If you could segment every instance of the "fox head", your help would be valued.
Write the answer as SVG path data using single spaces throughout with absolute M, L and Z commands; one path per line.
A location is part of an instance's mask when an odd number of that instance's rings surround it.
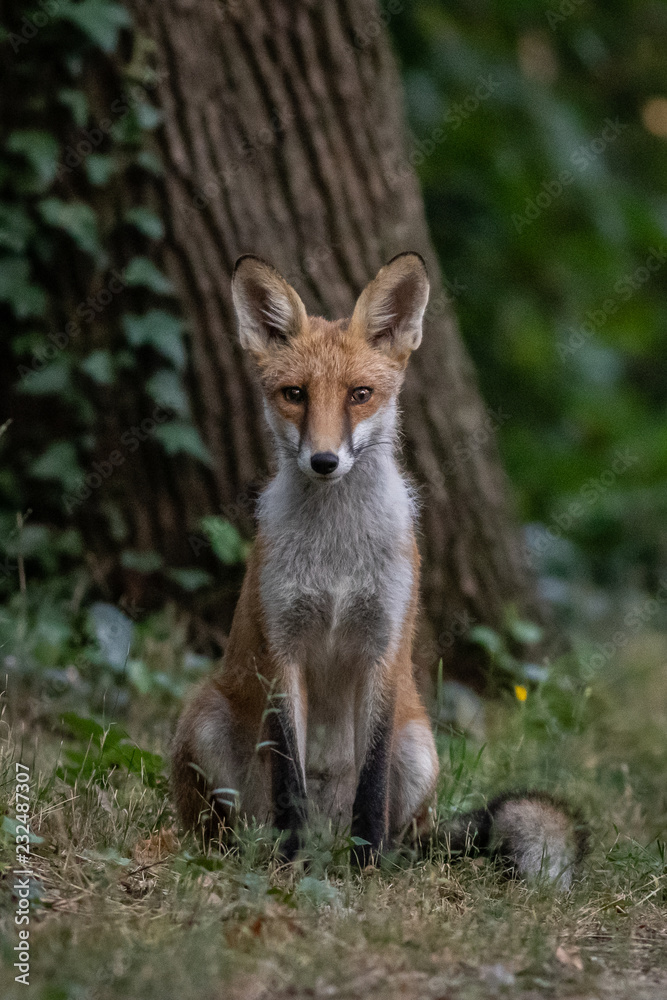
M 269 424 L 283 450 L 296 457 L 298 468 L 312 480 L 335 481 L 348 473 L 363 450 L 374 445 L 394 443 L 396 401 L 410 353 L 421 344 L 422 320 L 429 296 L 429 281 L 422 257 L 409 251 L 393 258 L 362 291 L 351 318 L 332 322 L 308 315 L 298 293 L 268 264 L 254 255 L 244 255 L 237 261 L 231 285 L 242 347 L 251 353 L 257 364 Z

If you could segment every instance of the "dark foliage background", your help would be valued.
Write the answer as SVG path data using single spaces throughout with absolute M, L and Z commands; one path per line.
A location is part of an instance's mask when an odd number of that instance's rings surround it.
M 651 2 L 594 3 L 574 0 L 552 2 L 442 4 L 428 1 L 403 6 L 388 22 L 401 59 L 413 137 L 412 158 L 421 176 L 429 220 L 467 343 L 477 366 L 486 400 L 500 415 L 498 430 L 506 466 L 517 491 L 523 520 L 534 526 L 528 542 L 544 571 L 606 587 L 654 588 L 666 565 L 667 351 L 667 175 L 665 171 L 667 108 L 664 52 L 667 41 L 667 7 Z M 549 593 L 564 596 L 554 579 Z
M 667 7 L 655 2 L 464 3 L 453 6 L 427 0 L 411 5 L 392 0 L 369 18 L 365 46 L 383 21 L 389 27 L 401 65 L 412 136 L 405 162 L 418 166 L 433 236 L 526 526 L 526 549 L 539 572 L 542 591 L 571 623 L 591 625 L 638 595 L 656 593 L 666 569 L 667 355 L 667 176 L 665 172 Z M 174 290 L 150 257 L 164 230 L 151 185 L 162 170 L 152 136 L 161 119 L 152 99 L 156 79 L 149 41 L 133 34 L 127 8 L 111 0 L 50 0 L 34 6 L 16 0 L 3 13 L 0 172 L 0 395 L 16 415 L 0 437 L 0 589 L 5 605 L 0 624 L 5 651 L 26 669 L 65 669 L 91 627 L 84 609 L 93 597 L 108 598 L 104 559 L 91 560 L 83 537 L 69 520 L 84 475 L 106 476 L 91 463 L 103 447 L 108 414 L 121 412 L 129 432 L 118 461 L 129 461 L 138 435 L 147 477 L 168 475 L 169 462 L 211 462 L 190 416 L 182 323 Z M 158 554 L 131 550 L 122 513 L 111 488 L 85 529 L 110 531 L 128 576 L 160 572 L 165 601 L 188 591 L 206 594 L 217 562 L 228 567 L 230 589 L 236 588 L 246 547 L 223 513 L 203 522 L 191 566 L 166 566 Z M 141 411 L 163 415 L 142 430 L 124 401 L 143 399 Z M 133 621 L 143 616 L 130 598 L 122 612 Z M 477 638 L 492 653 L 495 640 L 482 632 Z

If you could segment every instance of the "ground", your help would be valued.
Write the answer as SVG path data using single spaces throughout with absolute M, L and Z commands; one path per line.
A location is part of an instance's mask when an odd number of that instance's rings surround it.
M 33 883 L 29 926 L 31 995 L 48 1000 L 127 998 L 142 1000 L 197 996 L 198 1000 L 255 1000 L 308 997 L 467 1000 L 491 997 L 662 1000 L 667 996 L 667 861 L 664 844 L 667 821 L 667 640 L 656 633 L 636 636 L 583 681 L 569 659 L 553 666 L 547 682 L 490 702 L 476 728 L 478 742 L 439 727 L 438 738 L 443 760 L 440 803 L 444 813 L 480 803 L 485 795 L 514 786 L 549 788 L 577 802 L 592 825 L 592 852 L 573 891 L 561 895 L 548 885 L 507 880 L 494 864 L 474 858 L 450 859 L 443 850 L 422 863 L 389 857 L 380 871 L 355 875 L 347 867 L 345 842 L 314 841 L 309 872 L 288 870 L 276 863 L 267 830 L 245 830 L 242 852 L 207 854 L 175 825 L 160 757 L 123 755 L 130 745 L 78 722 L 60 723 L 58 697 L 49 702 L 37 683 L 9 678 L 2 725 L 2 809 L 6 816 L 2 846 L 0 995 L 7 1000 L 25 996 L 24 986 L 14 981 L 18 927 L 14 869 L 15 761 L 21 759 L 30 770 Z M 134 692 L 122 722 L 139 747 L 164 756 L 178 703 Z M 144 657 L 166 660 L 158 645 Z

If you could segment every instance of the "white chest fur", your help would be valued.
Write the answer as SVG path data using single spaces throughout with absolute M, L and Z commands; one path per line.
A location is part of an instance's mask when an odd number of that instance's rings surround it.
M 297 739 L 306 777 L 309 800 L 323 816 L 339 816 L 348 823 L 368 731 L 364 692 L 376 684 L 374 665 L 388 657 L 398 642 L 412 595 L 414 573 L 411 558 L 413 500 L 388 448 L 371 449 L 341 480 L 333 483 L 312 482 L 286 462 L 261 498 L 259 516 L 266 553 L 260 580 L 260 593 L 269 642 L 282 662 L 296 667 L 305 681 L 307 704 L 303 704 L 300 688 L 291 691 L 295 703 Z
M 310 672 L 343 674 L 368 667 L 391 651 L 398 639 L 411 596 L 413 580 L 410 546 L 414 503 L 389 449 L 379 448 L 370 452 L 337 482 L 312 482 L 287 460 L 260 500 L 259 519 L 267 554 L 261 576 L 261 599 L 270 642 L 276 654 Z

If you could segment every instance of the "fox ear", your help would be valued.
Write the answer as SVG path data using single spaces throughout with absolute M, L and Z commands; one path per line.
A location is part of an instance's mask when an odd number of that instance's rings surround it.
M 379 271 L 376 277 L 365 288 L 357 301 L 351 323 L 355 325 L 372 345 L 400 360 L 406 360 L 409 353 L 418 347 L 422 338 L 422 322 L 429 295 L 429 282 L 425 264 L 421 256 L 413 252 L 406 252 L 395 257 Z
M 262 353 L 272 345 L 284 343 L 299 333 L 306 319 L 306 310 L 299 296 L 273 267 L 258 257 L 248 254 L 240 257 L 236 263 L 232 280 L 232 294 L 239 327 L 239 338 L 242 347 L 255 353 Z

